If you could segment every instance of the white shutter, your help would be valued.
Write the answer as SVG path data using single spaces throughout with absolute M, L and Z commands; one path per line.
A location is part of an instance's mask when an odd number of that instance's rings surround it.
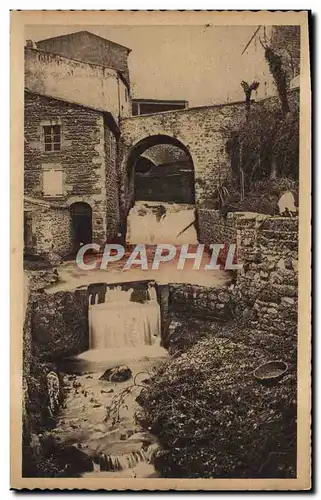
M 43 170 L 43 190 L 44 196 L 52 196 L 50 197 L 61 196 L 63 193 L 63 173 L 62 169 L 52 168 L 47 168 Z

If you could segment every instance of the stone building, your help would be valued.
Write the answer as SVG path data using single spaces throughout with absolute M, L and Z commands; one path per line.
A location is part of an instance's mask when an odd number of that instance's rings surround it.
M 237 102 L 189 108 L 187 101 L 169 101 L 138 99 L 131 99 L 128 59 L 130 49 L 85 31 L 36 42 L 27 41 L 25 52 L 25 144 L 24 187 L 26 200 L 25 217 L 25 253 L 44 254 L 53 251 L 64 257 L 75 253 L 82 244 L 93 242 L 100 244 L 125 235 L 127 216 L 136 202 L 147 201 L 193 205 L 197 219 L 202 208 L 212 206 L 218 196 L 220 187 L 232 182 L 231 160 L 226 147 L 231 134 L 245 124 L 246 116 L 244 99 Z M 291 92 L 291 105 L 298 106 L 299 88 Z M 248 58 L 248 52 L 263 47 L 254 40 L 243 55 Z M 262 59 L 264 77 L 266 62 L 261 53 Z M 263 105 L 259 101 L 252 106 Z M 269 96 L 273 102 L 278 98 Z
M 66 256 L 77 251 L 80 245 L 94 241 L 100 244 L 115 236 L 119 228 L 119 189 L 117 173 L 117 143 L 119 136 L 119 118 L 131 114 L 129 79 L 127 59 L 130 50 L 86 31 L 42 41 L 35 45 L 28 42 L 25 51 L 25 129 L 24 182 L 25 202 L 25 252 L 29 254 L 45 254 L 51 251 Z
M 106 239 L 114 236 L 119 224 L 118 185 L 116 166 L 116 144 L 118 133 L 118 128 L 111 114 L 88 106 L 71 103 L 58 98 L 40 94 L 27 90 L 25 94 L 25 195 L 49 202 L 53 220 L 56 219 L 58 228 L 52 230 L 51 235 L 46 234 L 47 245 L 44 246 L 41 228 L 35 225 L 35 251 L 55 250 L 65 256 L 78 249 L 80 244 L 95 241 L 102 244 Z M 67 215 L 57 216 L 58 207 Z M 59 231 L 59 240 L 54 236 Z M 40 225 L 45 230 L 46 224 Z

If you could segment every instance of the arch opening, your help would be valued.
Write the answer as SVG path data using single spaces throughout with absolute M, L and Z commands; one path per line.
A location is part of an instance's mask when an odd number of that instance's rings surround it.
M 191 156 L 186 146 L 176 139 L 172 137 L 164 135 L 154 135 L 141 140 L 132 150 L 129 155 L 127 167 L 128 171 L 129 183 L 132 189 L 132 201 L 142 201 L 165 202 L 188 204 L 195 205 L 195 190 L 194 167 Z
M 85 244 L 92 243 L 92 210 L 91 206 L 87 203 L 83 202 L 74 202 L 70 207 L 71 220 L 72 234 L 72 247 L 74 252 L 77 252 L 81 246 Z
M 127 165 L 130 210 L 127 219 L 126 241 L 132 244 L 143 243 L 153 245 L 159 243 L 165 243 L 179 245 L 183 243 L 194 244 L 198 242 L 198 231 L 196 219 L 194 165 L 187 147 L 175 138 L 164 135 L 154 135 L 144 139 L 134 146 L 129 155 Z

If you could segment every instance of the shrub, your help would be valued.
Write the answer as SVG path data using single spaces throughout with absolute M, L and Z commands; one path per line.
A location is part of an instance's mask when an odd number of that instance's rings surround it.
M 226 200 L 225 208 L 225 213 L 236 211 L 247 211 L 273 215 L 279 215 L 278 201 L 285 191 L 291 191 L 294 195 L 296 206 L 298 206 L 299 198 L 299 182 L 291 178 L 285 177 L 281 177 L 276 179 L 264 179 L 254 182 L 246 193 L 244 199 L 240 201 L 240 192 L 234 184 L 227 185 L 228 196 Z M 207 208 L 212 208 L 219 209 L 220 205 L 217 203 L 210 206 L 206 205 Z
M 226 147 L 235 177 L 238 181 L 240 169 L 244 171 L 245 191 L 249 191 L 254 182 L 271 177 L 289 177 L 298 181 L 299 171 L 299 109 L 295 109 L 283 116 L 279 109 L 264 105 L 253 107 L 250 113 L 248 121 L 239 129 L 230 132 L 230 138 L 227 142 Z
M 253 378 L 253 370 L 267 359 L 261 351 L 247 347 L 243 344 L 232 342 L 229 338 L 204 338 L 180 356 L 165 363 L 151 380 L 148 388 L 141 394 L 140 403 L 142 408 L 138 416 L 139 422 L 157 436 L 163 450 L 155 457 L 155 467 L 163 477 L 216 478 L 224 478 L 295 477 L 296 451 L 296 388 L 294 371 L 284 382 L 271 386 L 262 385 Z

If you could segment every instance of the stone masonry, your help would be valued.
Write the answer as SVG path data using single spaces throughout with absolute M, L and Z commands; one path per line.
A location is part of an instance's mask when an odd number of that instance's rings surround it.
M 98 243 L 102 243 L 109 237 L 113 237 L 119 223 L 118 196 L 118 180 L 116 170 L 116 140 L 113 133 L 107 126 L 103 113 L 97 110 L 28 92 L 26 92 L 25 99 L 25 195 L 43 199 L 43 183 L 42 178 L 44 165 L 61 165 L 63 172 L 63 195 L 56 199 L 50 198 L 50 205 L 57 208 L 63 206 L 68 209 L 73 202 L 84 202 L 89 204 L 92 209 L 93 240 Z M 58 120 L 61 124 L 61 151 L 45 152 L 42 135 L 42 125 L 51 120 Z M 65 227 L 70 218 L 66 212 L 64 216 L 63 224 L 57 219 L 56 228 L 52 230 L 59 235 L 61 228 Z M 69 240 L 65 239 L 65 254 L 69 246 Z M 44 225 L 49 220 L 48 217 L 42 221 Z M 69 234 L 69 229 L 65 228 L 65 234 Z
M 218 184 L 225 181 L 231 174 L 230 164 L 226 148 L 226 143 L 228 136 L 227 129 L 236 127 L 245 118 L 244 103 L 236 103 L 228 105 L 199 107 L 186 110 L 167 112 L 150 115 L 137 116 L 121 119 L 121 155 L 120 159 L 121 171 L 125 191 L 124 191 L 122 203 L 125 203 L 126 199 L 131 197 L 126 188 L 127 163 L 131 148 L 147 137 L 161 134 L 177 140 L 185 146 L 190 154 L 194 165 L 195 173 L 195 184 L 196 204 L 200 205 L 213 197 Z

